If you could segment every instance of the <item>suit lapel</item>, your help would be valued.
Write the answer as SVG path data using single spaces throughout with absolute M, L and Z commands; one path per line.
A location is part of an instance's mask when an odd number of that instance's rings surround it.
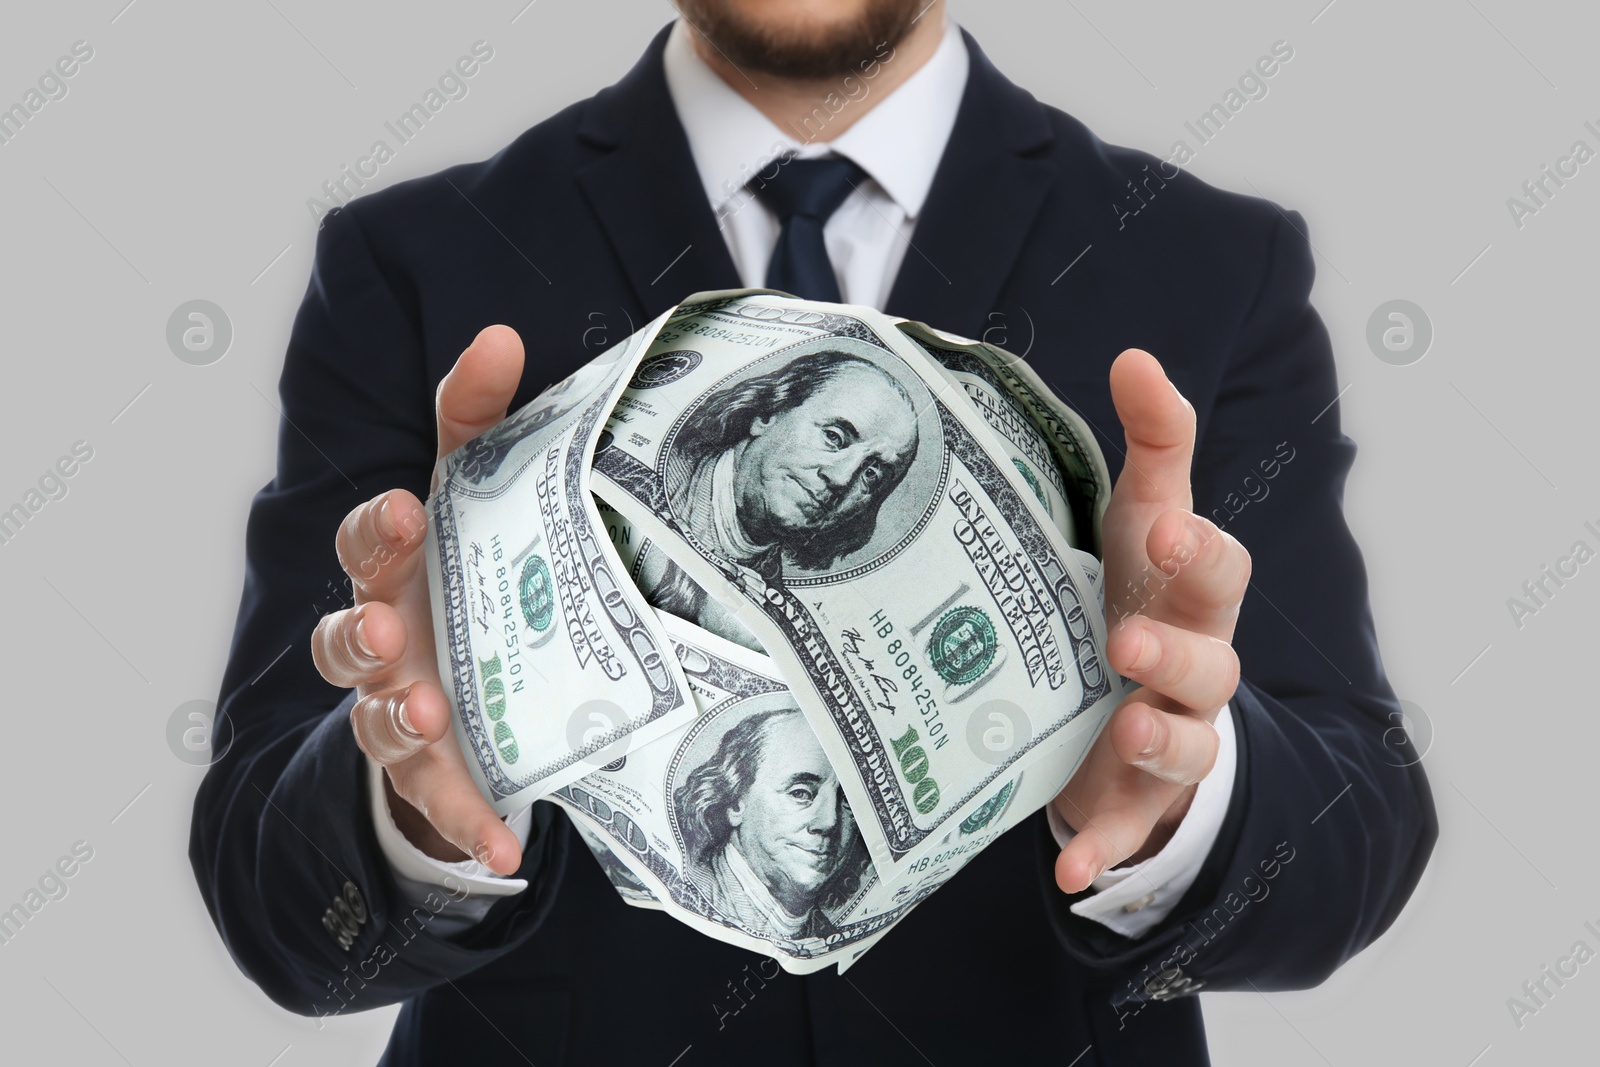
M 578 170 L 577 180 L 615 251 L 647 320 L 696 291 L 739 287 L 739 279 L 696 170 L 688 142 L 666 87 L 662 58 L 670 24 L 655 37 L 637 64 L 622 80 L 598 94 L 579 127 L 579 136 L 610 151 Z
M 1006 79 L 989 61 L 968 32 L 962 31 L 970 56 L 969 75 L 956 120 L 884 311 L 978 339 L 1027 237 L 1055 176 L 1055 164 L 1034 151 L 1051 140 L 1052 133 L 1042 107 L 1031 95 Z

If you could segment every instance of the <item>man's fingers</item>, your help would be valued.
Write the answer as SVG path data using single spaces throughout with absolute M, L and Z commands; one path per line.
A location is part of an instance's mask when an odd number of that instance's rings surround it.
M 508 326 L 497 325 L 485 328 L 475 338 L 440 384 L 436 398 L 438 456 L 443 457 L 502 420 L 520 381 L 524 362 L 524 349 L 518 334 Z
M 380 495 L 353 509 L 342 522 L 336 536 L 336 551 L 342 567 L 351 579 L 358 603 L 370 600 L 392 600 L 411 577 L 419 558 L 417 549 L 424 543 L 427 525 L 426 514 L 416 496 L 404 490 L 396 489 Z
M 1110 663 L 1119 673 L 1209 718 L 1215 714 L 1237 689 L 1240 671 L 1238 656 L 1230 645 L 1221 639 L 1142 616 L 1128 616 L 1111 631 L 1107 651 Z
M 1122 761 L 1164 781 L 1185 787 L 1200 782 L 1213 768 L 1219 749 L 1219 737 L 1214 726 L 1199 717 L 1159 710 L 1134 698 L 1118 709 L 1108 726 L 1114 751 Z
M 1151 354 L 1134 348 L 1121 353 L 1110 368 L 1110 384 L 1113 402 L 1124 430 L 1127 448 L 1125 465 L 1113 492 L 1130 494 L 1133 501 L 1140 504 L 1163 503 L 1190 507 L 1190 471 L 1195 439 L 1195 411 L 1167 378 L 1158 361 Z
M 419 681 L 405 687 L 386 689 L 362 697 L 351 707 L 351 724 L 359 747 L 377 763 L 390 767 L 415 755 L 444 736 L 450 728 L 450 710 L 444 694 L 436 685 Z
M 341 688 L 351 688 L 375 684 L 404 653 L 407 641 L 405 624 L 397 612 L 383 602 L 372 602 L 358 607 L 328 614 L 320 619 L 312 635 L 312 651 L 314 663 L 327 682 Z
M 414 758 L 389 767 L 390 778 L 397 793 L 418 809 L 439 834 L 458 848 L 499 874 L 513 874 L 521 864 L 521 846 L 516 835 L 495 813 L 479 792 L 466 766 L 455 753 L 430 748 Z
M 1100 874 L 1134 855 L 1144 846 L 1154 828 L 1188 786 L 1202 779 L 1215 763 L 1218 747 L 1217 733 L 1210 724 L 1194 716 L 1164 712 L 1132 699 L 1117 710 L 1107 728 L 1116 758 L 1142 773 L 1111 774 L 1091 799 L 1078 801 L 1087 811 L 1072 807 L 1070 788 L 1056 798 L 1057 812 L 1079 830 L 1058 857 L 1054 871 L 1058 885 L 1065 893 L 1080 893 Z M 1152 782 L 1144 774 L 1152 775 L 1160 781 Z
M 1145 546 L 1150 559 L 1158 562 L 1165 581 L 1141 612 L 1215 636 L 1231 637 L 1251 573 L 1251 556 L 1240 542 L 1208 520 L 1185 509 L 1175 509 L 1159 516 L 1150 529 Z
M 361 750 L 385 768 L 394 791 L 420 813 L 444 840 L 502 875 L 514 873 L 521 863 L 521 844 L 479 792 L 451 736 L 451 711 L 443 691 L 432 682 L 416 681 L 408 687 L 385 690 L 360 698 L 351 709 L 352 728 Z
M 1054 872 L 1058 886 L 1067 894 L 1085 890 L 1100 874 L 1133 855 L 1148 836 L 1160 812 L 1148 812 L 1143 805 L 1133 804 L 1097 805 L 1084 822 L 1083 826 L 1058 856 Z

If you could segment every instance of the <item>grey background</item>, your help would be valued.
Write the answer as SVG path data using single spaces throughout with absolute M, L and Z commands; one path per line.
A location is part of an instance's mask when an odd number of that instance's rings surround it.
M 6 356 L 0 507 L 16 502 L 79 439 L 95 455 L 0 553 L 8 723 L 1 788 L 0 908 L 10 906 L 80 839 L 95 855 L 0 953 L 0 1026 L 6 1059 L 82 1063 L 299 1065 L 373 1062 L 385 1040 L 392 1008 L 316 1024 L 278 1011 L 236 971 L 205 916 L 184 855 L 190 801 L 200 773 L 168 749 L 167 720 L 185 701 L 215 699 L 238 599 L 246 503 L 272 473 L 276 374 L 310 262 L 315 228 L 304 203 L 479 38 L 495 47 L 494 60 L 379 175 L 381 185 L 489 154 L 530 124 L 618 78 L 672 11 L 660 1 L 501 0 L 445 4 L 97 0 L 93 3 L 9 5 L 0 16 L 0 103 L 10 104 L 80 38 L 96 55 L 0 154 L 4 223 L 0 309 Z M 1589 165 L 1519 230 L 1505 204 L 1520 186 L 1600 122 L 1593 5 L 1476 0 L 1147 3 L 957 3 L 952 10 L 1010 77 L 1112 140 L 1161 153 L 1276 40 L 1296 54 L 1189 168 L 1205 180 L 1303 210 L 1320 257 L 1316 299 L 1339 353 L 1344 429 L 1363 446 L 1347 493 L 1348 515 L 1367 554 L 1376 620 L 1393 683 L 1434 736 L 1428 758 L 1444 831 L 1431 869 L 1391 933 L 1313 992 L 1204 995 L 1214 1057 L 1222 1064 L 1541 1063 L 1588 1059 L 1600 964 L 1589 964 L 1519 1030 L 1505 1001 L 1580 939 L 1600 948 L 1582 923 L 1600 919 L 1600 876 L 1586 811 L 1596 738 L 1591 681 L 1600 562 L 1590 563 L 1519 630 L 1506 599 L 1597 527 L 1593 260 L 1600 199 L 1600 161 Z M 164 341 L 169 314 L 190 299 L 214 300 L 233 322 L 232 350 L 209 367 L 180 363 Z M 1392 298 L 1420 304 L 1436 332 L 1427 358 L 1407 367 L 1380 362 L 1365 342 L 1368 316 Z M 259 650 L 263 670 L 283 650 Z

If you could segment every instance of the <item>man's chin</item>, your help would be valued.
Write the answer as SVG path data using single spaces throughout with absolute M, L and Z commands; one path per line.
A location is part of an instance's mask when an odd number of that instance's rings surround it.
M 796 887 L 808 892 L 816 892 L 839 868 L 834 856 L 816 857 L 815 865 L 810 859 L 798 859 L 788 875 Z M 796 848 L 796 852 L 804 851 Z
M 808 869 L 801 872 L 794 872 L 804 876 L 800 877 L 791 876 L 791 880 L 796 889 L 810 897 L 815 895 L 828 880 L 828 876 Z
M 821 520 L 827 513 L 820 513 L 815 517 L 804 511 L 797 510 L 774 516 L 776 520 L 773 525 L 775 535 L 774 540 L 789 544 L 803 543 L 818 535 L 822 528 Z
M 785 544 L 804 544 L 815 537 L 826 537 L 842 526 L 843 521 L 837 508 L 810 501 L 795 501 L 791 506 L 773 510 L 770 514 L 771 541 L 781 541 Z
M 797 501 L 768 499 L 765 503 L 768 509 L 757 519 L 740 514 L 740 520 L 746 534 L 761 544 L 780 544 L 787 545 L 804 544 L 818 535 L 822 528 L 817 520 L 827 514 L 821 511 L 816 519 Z
M 824 5 L 794 0 L 778 3 L 743 0 L 678 0 L 686 18 L 738 68 L 798 79 L 826 78 L 859 72 L 862 63 L 873 58 L 880 44 L 897 45 L 908 30 L 920 6 L 915 0 L 861 0 L 857 3 L 839 2 Z

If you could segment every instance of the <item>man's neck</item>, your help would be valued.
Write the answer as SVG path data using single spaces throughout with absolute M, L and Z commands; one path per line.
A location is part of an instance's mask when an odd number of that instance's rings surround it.
M 925 64 L 939 46 L 945 32 L 945 0 L 934 0 L 893 49 L 863 57 L 852 73 L 822 79 L 798 79 L 738 68 L 691 26 L 690 39 L 697 55 L 730 86 L 778 127 L 803 142 L 833 140 L 861 119 L 866 113 Z M 823 124 L 817 121 L 818 109 L 829 118 Z

